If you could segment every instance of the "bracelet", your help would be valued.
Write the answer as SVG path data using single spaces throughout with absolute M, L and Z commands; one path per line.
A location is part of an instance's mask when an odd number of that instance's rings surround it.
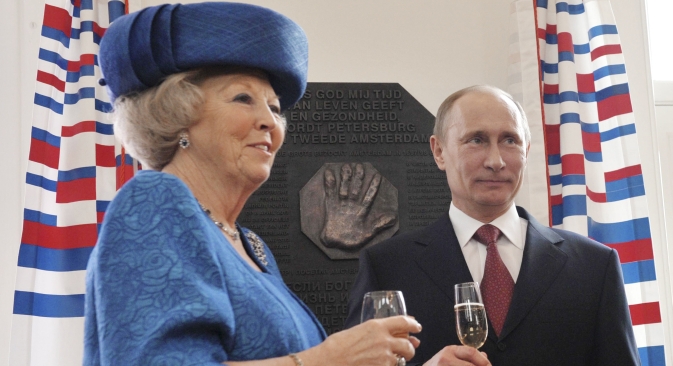
M 303 361 L 295 354 L 294 353 L 290 353 L 288 356 L 294 360 L 296 366 L 304 366 Z

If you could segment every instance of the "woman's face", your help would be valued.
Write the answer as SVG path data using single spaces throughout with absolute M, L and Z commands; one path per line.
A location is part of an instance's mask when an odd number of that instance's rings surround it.
M 205 98 L 198 120 L 189 130 L 191 144 L 189 148 L 209 168 L 222 173 L 226 179 L 245 185 L 253 185 L 255 189 L 269 177 L 275 155 L 283 143 L 285 132 L 285 123 L 281 116 L 279 99 L 267 80 L 262 76 L 238 73 L 211 77 L 205 80 L 201 85 Z

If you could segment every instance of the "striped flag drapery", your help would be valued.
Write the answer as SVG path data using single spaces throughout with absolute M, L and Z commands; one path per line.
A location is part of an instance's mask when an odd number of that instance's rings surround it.
M 97 56 L 100 39 L 111 22 L 126 11 L 125 1 L 77 0 L 46 0 L 39 51 L 30 148 L 26 177 L 26 194 L 22 237 L 19 252 L 10 351 L 10 365 L 77 365 L 82 363 L 85 271 L 89 255 L 95 243 L 104 212 L 118 186 L 133 175 L 132 161 L 126 154 L 122 160 L 121 148 L 114 140 L 112 125 L 107 122 L 105 114 L 111 108 L 105 89 L 97 83 L 100 78 Z
M 659 290 L 655 270 L 651 234 L 636 129 L 636 117 L 633 113 L 626 68 L 617 27 L 609 0 L 522 0 L 513 3 L 512 12 L 517 31 L 512 38 L 510 76 L 511 91 L 523 104 L 533 124 L 539 123 L 542 129 L 533 128 L 532 152 L 537 144 L 546 160 L 545 174 L 548 178 L 548 186 L 539 202 L 546 202 L 550 225 L 583 234 L 617 250 L 621 261 L 625 287 L 640 357 L 643 365 L 665 365 L 664 346 L 664 329 L 661 318 Z

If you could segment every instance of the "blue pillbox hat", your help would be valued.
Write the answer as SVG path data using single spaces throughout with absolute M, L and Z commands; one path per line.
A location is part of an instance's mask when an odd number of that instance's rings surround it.
M 149 7 L 116 19 L 107 30 L 100 43 L 99 62 L 111 101 L 124 94 L 141 91 L 159 84 L 169 75 L 207 66 L 241 66 L 262 69 L 268 74 L 270 83 L 280 100 L 281 108 L 285 110 L 297 102 L 303 94 L 306 87 L 308 60 L 308 42 L 305 34 L 299 25 L 285 16 L 267 8 L 246 4 L 222 2 L 207 2 L 194 4 L 178 4 Z

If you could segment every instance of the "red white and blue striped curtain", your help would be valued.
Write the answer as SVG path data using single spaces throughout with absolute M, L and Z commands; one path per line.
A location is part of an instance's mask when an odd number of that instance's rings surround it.
M 546 161 L 545 166 L 535 165 L 538 174 L 544 169 L 548 178 L 548 186 L 542 199 L 530 201 L 548 203 L 539 205 L 549 210 L 549 225 L 583 234 L 617 250 L 622 266 L 625 288 L 642 365 L 665 365 L 664 346 L 664 329 L 661 318 L 659 290 L 655 270 L 651 234 L 636 129 L 636 118 L 632 109 L 627 73 L 617 28 L 609 0 L 523 0 L 513 4 L 512 18 L 517 25 L 511 48 L 511 90 L 524 104 L 533 125 L 533 147 Z M 530 62 L 532 54 L 536 62 Z
M 133 175 L 133 161 L 115 141 L 112 126 L 105 117 L 110 108 L 109 99 L 104 88 L 97 83 L 101 77 L 97 57 L 100 39 L 111 22 L 126 11 L 125 1 L 89 0 L 46 0 L 38 60 L 29 160 L 27 165 L 23 231 L 19 252 L 10 351 L 10 365 L 78 365 L 82 363 L 85 271 L 89 255 L 95 243 L 104 211 L 120 185 Z

